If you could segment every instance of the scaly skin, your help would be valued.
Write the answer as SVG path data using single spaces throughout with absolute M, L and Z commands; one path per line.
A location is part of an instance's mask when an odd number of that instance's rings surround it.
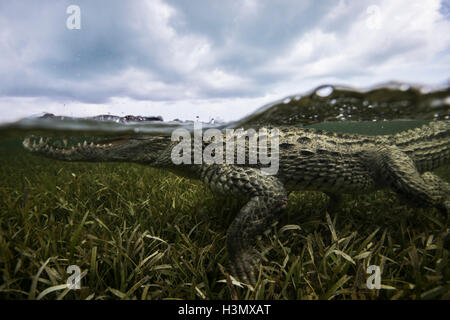
M 202 180 L 212 190 L 219 193 L 236 197 L 245 197 L 248 201 L 233 221 L 228 230 L 227 245 L 232 272 L 242 281 L 255 285 L 259 262 L 255 246 L 256 238 L 280 216 L 287 205 L 289 191 L 300 190 L 320 190 L 330 195 L 333 202 L 342 193 L 363 193 L 382 188 L 391 188 L 403 198 L 417 206 L 435 207 L 447 213 L 450 207 L 450 185 L 428 171 L 450 162 L 450 121 L 437 121 L 417 129 L 391 136 L 369 136 L 328 133 L 311 129 L 301 129 L 292 127 L 278 128 L 279 136 L 279 171 L 274 175 L 266 175 L 260 170 L 264 167 L 260 162 L 250 165 L 248 160 L 249 148 L 246 144 L 245 164 L 187 164 L 175 165 L 171 158 L 172 149 L 179 142 L 172 142 L 169 136 L 135 136 L 99 145 L 87 143 L 71 148 L 57 148 L 41 139 L 38 143 L 29 138 L 24 140 L 24 147 L 31 151 L 48 157 L 69 161 L 110 161 L 135 162 L 161 168 L 166 168 L 180 175 Z M 209 144 L 203 143 L 203 149 Z

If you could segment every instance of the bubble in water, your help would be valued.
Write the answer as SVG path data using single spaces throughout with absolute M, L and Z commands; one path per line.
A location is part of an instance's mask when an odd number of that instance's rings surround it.
M 327 86 L 319 87 L 315 92 L 316 95 L 322 97 L 326 97 L 332 94 L 334 90 L 334 88 L 332 86 L 328 85 Z

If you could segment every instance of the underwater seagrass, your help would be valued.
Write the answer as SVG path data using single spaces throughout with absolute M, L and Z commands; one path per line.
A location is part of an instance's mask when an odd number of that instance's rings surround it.
M 244 282 L 255 284 L 260 261 L 256 247 L 256 239 L 282 214 L 288 203 L 288 192 L 298 190 L 319 190 L 328 194 L 334 204 L 342 193 L 365 193 L 379 189 L 390 188 L 412 205 L 423 207 L 435 207 L 445 213 L 450 211 L 450 185 L 429 171 L 450 163 L 450 120 L 432 122 L 422 127 L 393 135 L 371 136 L 325 132 L 318 130 L 293 127 L 277 127 L 279 134 L 279 170 L 274 176 L 262 173 L 264 165 L 260 163 L 252 164 L 248 162 L 250 150 L 246 148 L 246 161 L 242 164 L 174 164 L 171 158 L 172 150 L 176 145 L 169 136 L 130 135 L 116 140 L 87 142 L 72 146 L 66 141 L 62 144 L 55 144 L 53 140 L 40 137 L 27 137 L 22 144 L 30 151 L 48 157 L 66 161 L 107 162 L 112 161 L 137 163 L 170 170 L 180 175 L 201 180 L 213 191 L 226 195 L 248 199 L 228 229 L 227 246 L 232 273 Z M 224 138 L 224 144 L 231 143 Z M 209 143 L 203 143 L 204 149 Z

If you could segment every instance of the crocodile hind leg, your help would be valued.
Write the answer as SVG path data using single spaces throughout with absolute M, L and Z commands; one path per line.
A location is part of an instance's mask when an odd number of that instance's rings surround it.
M 383 147 L 378 153 L 379 171 L 382 179 L 390 185 L 395 191 L 409 202 L 419 206 L 433 206 L 444 212 L 448 212 L 450 208 L 449 193 L 450 188 L 448 183 L 443 181 L 431 173 L 427 172 L 421 175 L 415 166 L 411 158 L 395 147 Z
M 213 191 L 227 195 L 231 195 L 239 197 L 247 197 L 248 201 L 237 215 L 228 229 L 227 240 L 227 246 L 232 273 L 237 276 L 239 280 L 254 285 L 256 281 L 259 263 L 259 256 L 256 249 L 256 243 L 257 237 L 263 233 L 271 225 L 284 209 L 287 204 L 287 193 L 283 185 L 276 177 L 263 174 L 259 169 L 241 167 L 230 165 L 212 165 L 202 167 L 201 178 L 209 187 Z
M 440 178 L 436 175 L 430 172 L 426 172 L 422 174 L 422 177 L 426 183 L 434 189 L 436 193 L 441 195 L 443 199 L 443 204 L 447 211 L 448 212 L 449 212 L 450 206 L 450 184 Z

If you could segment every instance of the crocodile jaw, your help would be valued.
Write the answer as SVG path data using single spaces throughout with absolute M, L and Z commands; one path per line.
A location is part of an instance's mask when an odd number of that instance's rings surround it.
M 54 144 L 48 139 L 41 137 L 28 137 L 24 139 L 23 146 L 28 150 L 34 153 L 42 155 L 46 157 L 67 161 L 105 162 L 116 162 L 114 161 L 144 163 L 150 165 L 153 163 L 163 150 L 165 150 L 170 143 L 170 137 L 148 136 L 128 136 L 122 137 L 115 140 L 106 140 L 99 142 L 91 142 L 85 141 L 69 147 L 67 141 L 63 140 L 63 146 Z
M 118 146 L 128 141 L 126 139 L 121 139 L 116 141 L 112 141 L 108 143 L 97 143 L 85 141 L 73 146 L 67 146 L 67 141 L 64 141 L 64 147 L 57 147 L 53 145 L 46 139 L 39 137 L 37 139 L 26 137 L 23 142 L 23 146 L 28 150 L 34 153 L 37 153 L 45 156 L 62 160 L 73 161 L 89 161 L 110 160 L 114 160 L 114 152 Z

